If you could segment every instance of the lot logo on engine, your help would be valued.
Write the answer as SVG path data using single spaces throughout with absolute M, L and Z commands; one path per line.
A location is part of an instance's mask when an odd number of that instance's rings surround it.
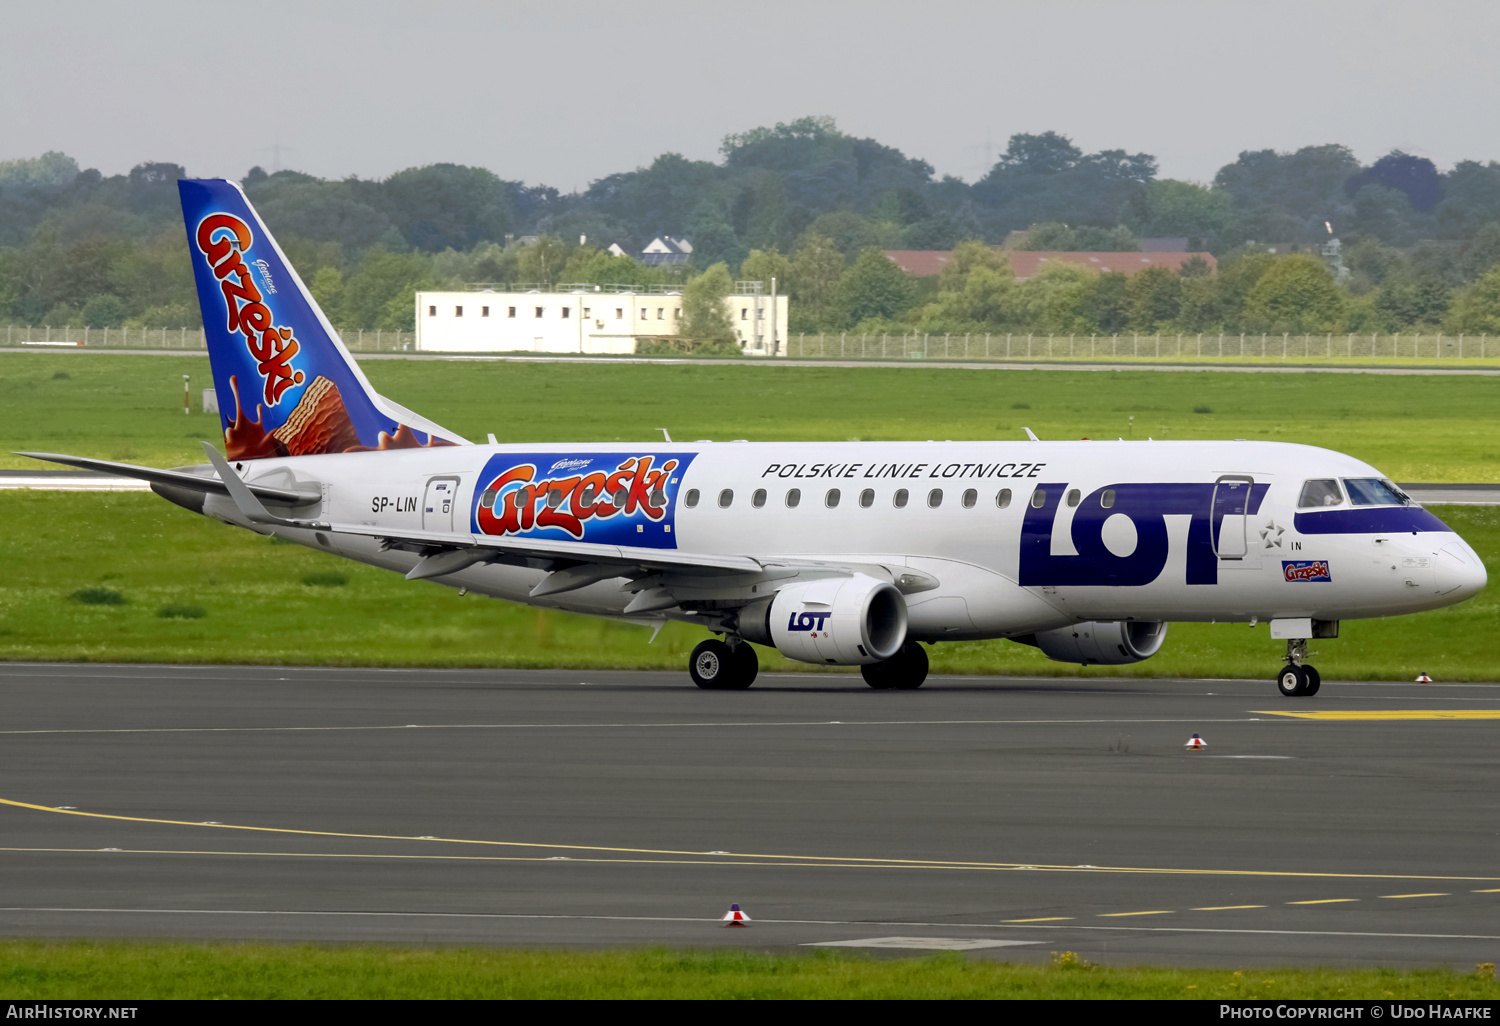
M 820 631 L 824 629 L 824 623 L 832 612 L 794 612 L 790 614 L 787 630 L 793 632 Z
M 1331 582 L 1329 563 L 1324 560 L 1302 561 L 1284 561 L 1282 563 L 1284 579 L 1289 582 Z

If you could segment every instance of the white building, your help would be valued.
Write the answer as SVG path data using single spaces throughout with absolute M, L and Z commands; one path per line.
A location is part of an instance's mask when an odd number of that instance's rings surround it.
M 562 285 L 551 288 L 518 286 L 513 292 L 473 286 L 464 291 L 416 292 L 416 346 L 419 351 L 629 354 L 636 352 L 637 342 L 682 336 L 682 296 L 678 286 L 651 286 L 638 289 L 620 285 Z M 788 303 L 786 295 L 773 296 L 760 282 L 741 282 L 725 300 L 740 346 L 747 356 L 786 356 Z

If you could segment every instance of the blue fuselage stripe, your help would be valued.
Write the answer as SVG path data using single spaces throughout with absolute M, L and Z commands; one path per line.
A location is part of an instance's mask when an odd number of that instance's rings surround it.
M 1308 535 L 1405 533 L 1430 532 L 1452 532 L 1450 528 L 1428 510 L 1418 507 L 1376 507 L 1318 511 L 1295 514 L 1294 520 L 1296 531 Z

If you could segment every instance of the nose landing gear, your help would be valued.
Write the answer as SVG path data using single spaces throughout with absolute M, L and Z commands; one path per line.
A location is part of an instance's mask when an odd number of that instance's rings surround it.
M 1318 692 L 1321 682 L 1321 676 L 1314 667 L 1303 662 L 1307 653 L 1307 639 L 1287 639 L 1287 662 L 1277 679 L 1278 688 L 1283 696 L 1293 697 L 1312 696 Z

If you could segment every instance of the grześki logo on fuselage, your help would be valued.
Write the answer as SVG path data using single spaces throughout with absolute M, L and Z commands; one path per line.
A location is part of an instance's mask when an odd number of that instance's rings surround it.
M 488 459 L 475 492 L 471 527 L 476 533 L 495 536 L 559 533 L 572 540 L 675 548 L 669 538 L 678 479 L 696 453 L 652 453 L 564 456 L 557 454 L 496 455 Z M 646 524 L 662 526 L 661 536 L 641 537 Z

